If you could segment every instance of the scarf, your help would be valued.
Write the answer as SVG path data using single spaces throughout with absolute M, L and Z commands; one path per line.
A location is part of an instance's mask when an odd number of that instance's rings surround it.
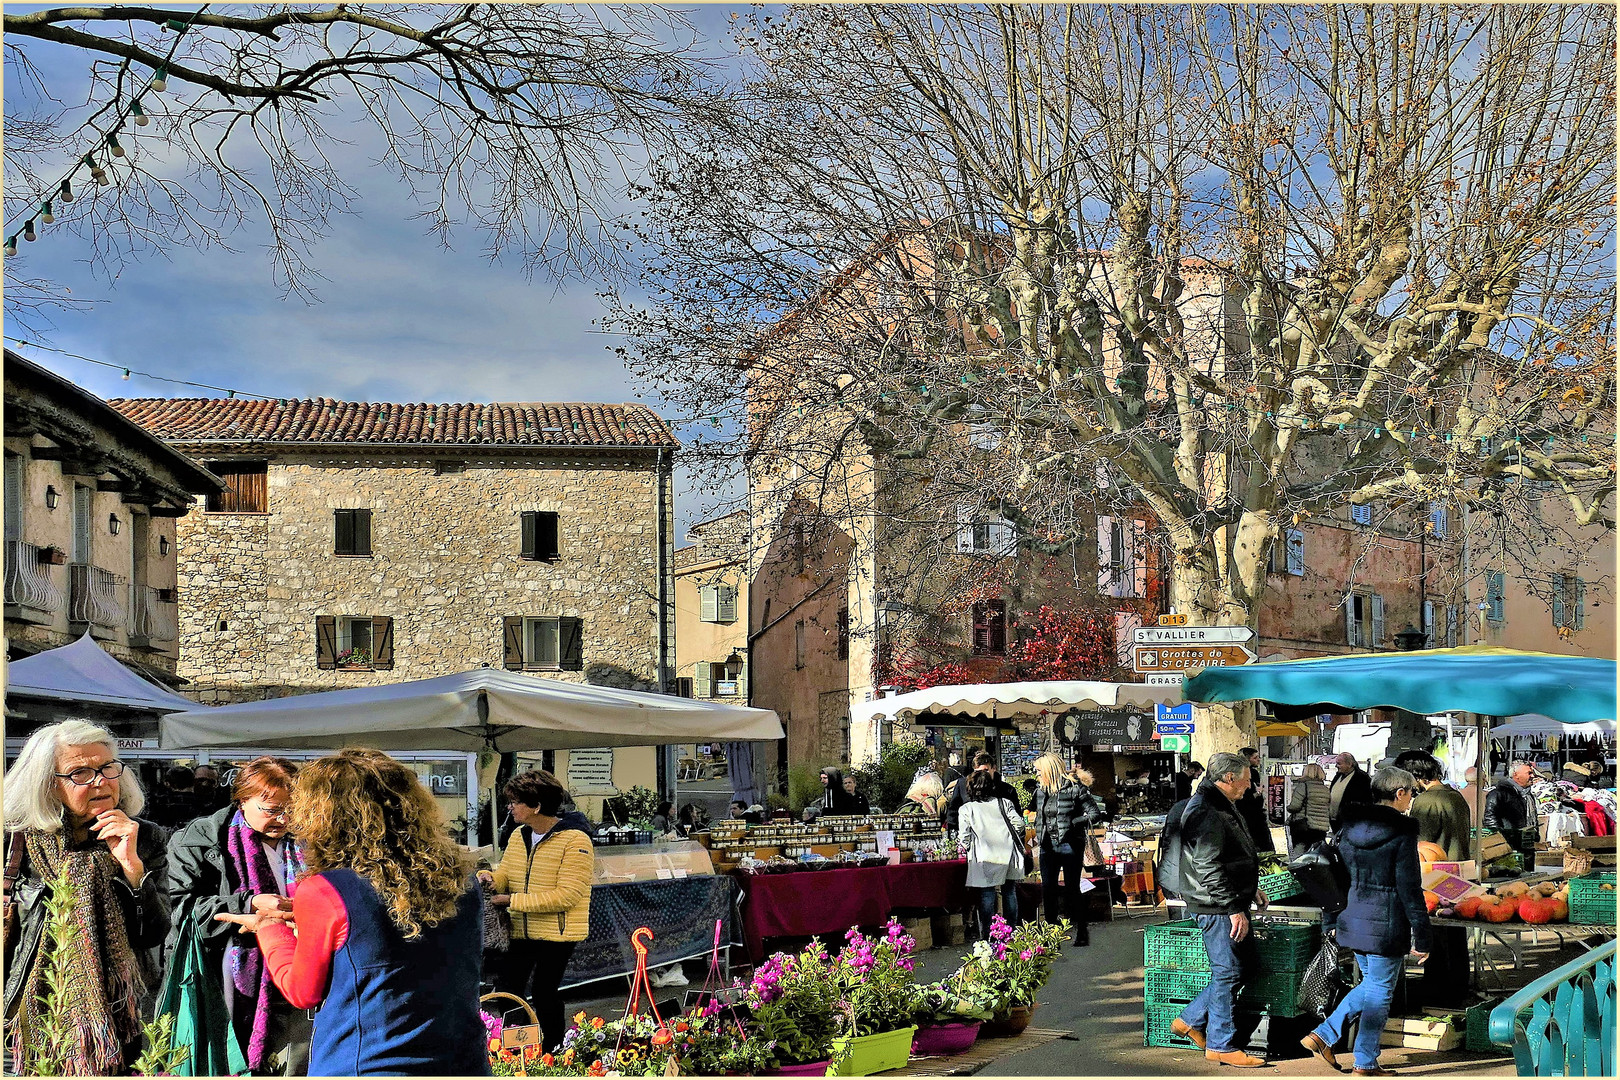
M 261 836 L 248 825 L 241 811 L 237 809 L 228 828 L 227 850 L 238 884 L 234 891 L 237 895 L 284 894 L 290 897 L 295 893 L 297 876 L 304 870 L 304 864 L 297 844 L 288 840 L 282 841 L 284 874 L 279 888 L 262 845 Z M 264 1066 L 272 1005 L 280 1001 L 255 935 L 233 935 L 227 947 L 227 959 L 235 990 L 254 1001 L 254 1013 L 247 1053 L 249 1067 L 257 1071 Z
M 47 987 L 46 968 L 56 968 L 55 1017 L 68 1028 L 66 1075 L 115 1075 L 126 1071 L 125 1048 L 137 1045 L 140 1035 L 139 1000 L 146 987 L 112 881 L 123 873 L 104 843 L 69 850 L 65 832 L 46 832 L 30 829 L 23 832 L 32 875 L 51 882 L 65 869 L 74 893 L 69 934 L 60 951 L 51 951 L 48 937 L 26 977 L 25 991 L 13 1037 L 13 1053 L 19 1055 L 37 1037 Z

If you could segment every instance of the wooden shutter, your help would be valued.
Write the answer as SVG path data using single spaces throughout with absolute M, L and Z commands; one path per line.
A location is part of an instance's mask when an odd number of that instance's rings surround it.
M 1436 647 L 1436 605 L 1434 601 L 1425 599 L 1422 605 L 1422 631 L 1426 637 L 1424 648 Z
M 537 558 L 544 560 L 557 559 L 560 555 L 560 532 L 559 515 L 554 512 L 543 512 L 537 512 Z
M 717 589 L 717 622 L 729 624 L 737 621 L 737 605 L 738 589 L 732 585 L 719 585 Z
M 335 669 L 337 665 L 336 661 L 337 645 L 337 627 L 336 616 L 316 616 L 317 667 L 321 669 Z
M 1097 588 L 1100 595 L 1117 595 L 1114 590 L 1115 583 L 1110 568 L 1112 524 L 1112 518 L 1100 515 L 1097 519 Z
M 711 695 L 710 664 L 706 662 L 700 662 L 695 666 L 694 683 L 694 692 L 697 697 L 707 698 Z
M 392 617 L 372 617 L 373 637 L 373 661 L 372 665 L 374 669 L 392 669 L 394 648 L 392 622 Z
M 1493 622 L 1502 622 L 1505 614 L 1505 572 L 1495 571 L 1487 571 L 1486 577 L 1487 591 L 1487 618 Z
M 1304 534 L 1299 530 L 1289 530 L 1286 535 L 1286 570 L 1288 574 L 1295 576 L 1303 576 L 1305 567 Z
M 583 670 L 582 618 L 574 617 L 563 617 L 558 619 L 560 669 L 565 670 Z
M 354 511 L 339 509 L 334 512 L 334 527 L 335 531 L 334 548 L 334 553 L 341 555 L 351 555 L 355 553 Z
M 837 659 L 845 660 L 849 658 L 850 631 L 849 612 L 847 607 L 839 609 L 837 616 Z
M 371 509 L 358 509 L 353 512 L 354 516 L 354 532 L 355 554 L 368 556 L 372 554 L 371 539 Z
M 718 621 L 718 586 L 708 585 L 700 587 L 700 621 L 713 623 Z
M 538 515 L 534 512 L 521 512 L 520 517 L 521 529 L 520 558 L 533 560 L 538 558 L 537 535 L 537 521 Z
M 1350 514 L 1352 521 L 1358 524 L 1367 525 L 1372 524 L 1372 508 L 1370 504 L 1364 503 L 1351 505 Z
M 989 601 L 988 622 L 990 652 L 998 655 L 1006 652 L 1006 623 L 1005 602 L 1001 600 Z
M 26 483 L 26 462 L 19 454 L 6 453 L 4 459 L 5 468 L 4 483 L 4 535 L 7 540 L 21 540 L 23 533 L 23 512 Z
M 1346 640 L 1348 645 L 1354 647 L 1362 644 L 1358 639 L 1358 620 L 1360 597 L 1352 594 L 1346 597 L 1345 601 L 1346 623 Z
M 267 513 L 267 467 L 261 464 L 244 473 L 239 474 L 238 509 L 243 512 L 260 513 Z
M 1552 577 L 1552 603 L 1553 625 L 1557 628 L 1565 627 L 1567 616 L 1565 600 L 1565 575 L 1555 573 Z
M 973 538 L 972 511 L 967 505 L 958 507 L 956 535 L 956 552 L 961 553 L 971 553 L 973 549 Z
M 1574 629 L 1579 630 L 1584 629 L 1585 623 L 1585 605 L 1586 583 L 1583 578 L 1575 577 L 1574 611 Z
M 503 666 L 509 670 L 517 670 L 523 668 L 523 618 L 519 616 L 503 617 Z
M 73 495 L 72 548 L 72 561 L 76 563 L 90 563 L 92 556 L 92 538 L 91 521 L 93 510 L 93 490 L 86 485 L 75 485 Z
M 748 691 L 748 658 L 744 653 L 742 664 L 737 676 L 737 695 L 741 703 L 746 703 Z
M 1385 639 L 1385 624 L 1384 601 L 1381 595 L 1374 593 L 1371 597 L 1372 621 L 1371 646 L 1378 647 L 1382 645 Z
M 1457 646 L 1457 606 L 1449 603 L 1446 608 L 1446 632 L 1445 645 L 1449 648 Z

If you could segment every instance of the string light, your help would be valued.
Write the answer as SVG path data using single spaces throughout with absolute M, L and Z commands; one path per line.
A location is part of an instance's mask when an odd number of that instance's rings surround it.
M 34 225 L 34 219 L 30 218 L 25 223 L 23 232 L 23 236 L 26 241 L 31 242 L 35 241 L 37 237 Z
M 41 223 L 48 224 L 54 223 L 55 219 L 53 211 L 53 204 L 49 199 L 42 204 L 40 217 Z
M 106 143 L 114 157 L 125 157 L 125 151 L 123 147 L 118 141 L 115 133 L 109 133 L 106 137 Z
M 9 257 L 16 254 L 17 250 L 17 237 L 14 235 L 7 238 L 3 250 L 4 254 Z
M 141 127 L 147 127 L 150 123 L 150 118 L 142 109 L 139 99 L 138 98 L 131 101 L 131 109 L 135 124 Z
M 69 352 L 64 350 L 5 335 L 5 340 L 22 348 L 33 349 L 57 354 L 121 372 L 121 377 L 126 379 L 135 374 L 147 379 L 178 385 L 221 392 L 233 397 L 238 396 L 261 400 L 277 400 L 270 396 L 145 372 L 118 364 Z M 16 237 L 8 239 L 6 253 L 11 255 Z
M 64 177 L 59 186 L 59 196 L 64 203 L 73 201 L 73 195 L 69 178 Z
M 156 71 L 152 79 L 149 84 L 149 88 L 153 91 L 162 93 L 167 90 L 167 75 L 166 68 L 160 66 Z

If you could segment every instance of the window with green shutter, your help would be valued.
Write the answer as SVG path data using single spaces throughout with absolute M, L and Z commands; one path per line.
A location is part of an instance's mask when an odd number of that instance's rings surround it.
M 1486 571 L 1486 613 L 1488 621 L 1500 625 L 1505 620 L 1505 571 Z
M 557 559 L 560 554 L 560 529 L 558 512 L 549 511 L 525 511 L 520 514 L 521 539 L 520 544 L 520 555 L 524 560 L 549 561 Z
M 334 528 L 335 532 L 334 553 L 341 556 L 368 556 L 372 555 L 371 540 L 371 509 L 336 509 L 334 513 Z

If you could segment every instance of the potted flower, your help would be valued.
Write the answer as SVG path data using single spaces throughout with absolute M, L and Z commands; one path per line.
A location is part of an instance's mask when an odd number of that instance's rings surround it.
M 735 1013 L 718 1000 L 712 1000 L 701 1009 L 678 1018 L 671 1025 L 678 1043 L 680 1070 L 683 1074 L 705 1076 L 750 1075 L 764 1070 L 773 1045 L 750 1032 Z
M 835 1038 L 848 1034 L 852 1026 L 851 1008 L 842 999 L 842 988 L 831 957 L 819 942 L 814 941 L 799 955 L 774 954 L 756 968 L 744 999 L 751 1012 L 749 1030 L 761 1046 L 765 1073 L 775 1075 L 825 1075 L 835 1053 Z
M 920 987 L 913 1015 L 917 1028 L 911 1051 L 916 1056 L 946 1056 L 964 1053 L 975 1041 L 983 1022 L 993 1015 L 993 1002 L 984 1001 L 975 994 L 975 987 L 964 984 L 955 975 Z
M 869 938 L 853 927 L 846 934 L 846 946 L 835 963 L 839 983 L 852 1012 L 853 1031 L 849 1039 L 849 1054 L 840 1067 L 837 1075 L 864 1076 L 905 1066 L 916 1030 L 914 1015 L 919 989 L 913 979 L 915 942 L 898 920 L 890 918 L 881 936 Z
M 973 953 L 964 963 L 956 975 L 975 997 L 993 1003 L 994 1016 L 980 1032 L 981 1037 L 1005 1037 L 1018 1034 L 1028 1026 L 1036 1005 L 1036 995 L 1049 979 L 1053 964 L 1069 931 L 1067 919 L 1055 923 L 1029 922 L 1015 930 L 998 914 L 993 919 L 988 939 L 975 943 Z
M 352 669 L 365 669 L 370 668 L 372 661 L 371 655 L 367 649 L 357 647 L 339 651 L 336 656 L 336 662 L 339 668 Z

